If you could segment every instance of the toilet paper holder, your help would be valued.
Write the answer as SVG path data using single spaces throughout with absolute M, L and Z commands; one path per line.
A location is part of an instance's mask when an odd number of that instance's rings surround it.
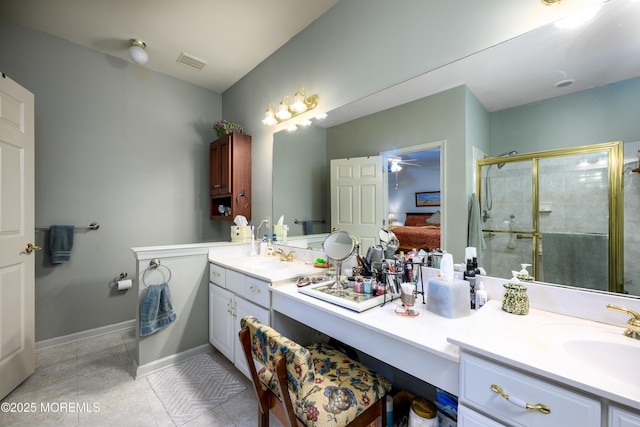
M 114 277 L 114 282 L 116 283 L 120 280 L 124 279 L 129 276 L 127 272 L 122 272 L 115 279 Z

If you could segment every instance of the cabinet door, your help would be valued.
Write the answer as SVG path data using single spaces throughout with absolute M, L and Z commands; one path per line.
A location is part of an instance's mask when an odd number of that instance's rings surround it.
M 234 321 L 235 330 L 234 334 L 235 338 L 235 357 L 234 364 L 244 375 L 250 378 L 250 374 L 243 351 L 241 347 L 238 335 L 240 328 L 240 320 L 244 317 L 250 315 L 254 316 L 261 322 L 270 325 L 270 319 L 269 310 L 265 309 L 242 298 L 236 297 L 237 304 L 236 317 Z
M 227 195 L 231 194 L 231 160 L 232 162 L 231 153 L 231 141 L 232 135 L 227 135 L 218 140 L 218 155 L 219 161 L 217 166 L 219 169 L 219 182 L 218 195 Z
M 609 411 L 609 427 L 640 427 L 640 414 L 631 412 L 627 410 L 613 406 L 610 406 Z
M 227 135 L 222 137 L 218 140 L 211 143 L 210 148 L 210 194 L 213 196 L 228 195 L 231 191 L 231 135 Z
M 232 293 L 216 285 L 209 283 L 209 340 L 211 344 L 230 360 L 234 359 L 234 343 L 238 339 L 236 338 L 234 342 L 234 311 L 235 298 Z
M 496 422 L 460 404 L 458 408 L 458 412 L 457 427 L 504 427 L 504 425 Z

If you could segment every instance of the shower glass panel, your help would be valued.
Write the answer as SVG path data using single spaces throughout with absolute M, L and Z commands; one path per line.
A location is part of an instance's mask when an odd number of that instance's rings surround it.
M 609 200 L 608 151 L 603 151 L 540 159 L 538 164 L 540 249 L 538 275 L 540 281 L 600 290 L 609 290 Z
M 521 263 L 532 264 L 528 271 L 538 281 L 603 291 L 624 292 L 624 258 L 625 245 L 623 229 L 623 143 L 618 141 L 578 147 L 482 159 L 477 162 L 477 192 L 480 196 L 481 219 L 486 248 L 482 255 L 482 265 L 489 275 L 509 279 L 513 270 L 519 271 Z M 627 276 L 627 282 L 632 283 L 632 278 Z
M 521 270 L 521 264 L 533 265 L 534 252 L 533 247 L 534 228 L 533 223 L 533 199 L 532 195 L 533 185 L 532 160 L 526 160 L 481 166 L 482 185 L 480 193 L 481 209 L 483 221 L 482 225 L 486 246 L 483 256 L 483 266 L 490 276 L 508 278 L 512 276 L 512 272 Z M 530 275 L 534 271 L 529 269 Z

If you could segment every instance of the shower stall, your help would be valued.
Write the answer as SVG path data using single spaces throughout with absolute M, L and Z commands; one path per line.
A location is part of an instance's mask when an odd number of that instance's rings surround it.
M 479 160 L 477 166 L 477 192 L 479 196 L 483 234 L 486 245 L 482 258 L 484 267 L 491 276 L 507 278 L 512 277 L 512 271 L 521 271 L 521 264 L 530 264 L 529 273 L 538 281 L 609 291 L 623 292 L 622 225 L 622 194 L 622 141 L 526 154 L 507 153 L 503 156 Z

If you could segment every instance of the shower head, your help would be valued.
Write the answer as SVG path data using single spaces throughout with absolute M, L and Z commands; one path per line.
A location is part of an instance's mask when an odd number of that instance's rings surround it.
M 506 152 L 499 155 L 498 157 L 513 156 L 518 154 L 517 151 L 513 150 L 515 151 Z M 506 163 L 501 163 L 497 165 L 498 169 L 501 169 L 505 164 Z

